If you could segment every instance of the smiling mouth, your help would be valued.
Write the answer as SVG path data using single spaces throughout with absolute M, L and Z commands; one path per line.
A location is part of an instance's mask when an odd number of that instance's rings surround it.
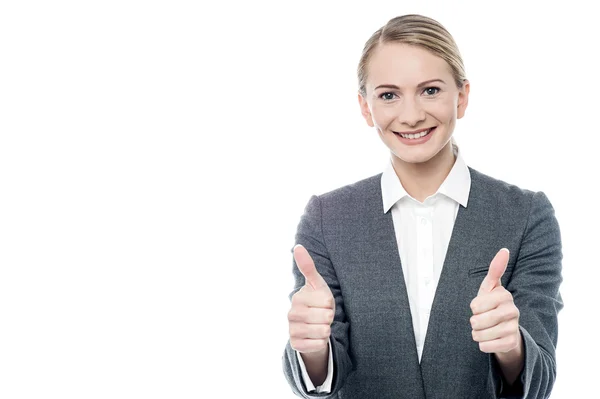
M 411 139 L 413 139 L 423 137 L 427 135 L 437 127 L 430 127 L 432 128 L 427 128 L 418 130 L 411 132 L 399 132 L 393 131 L 394 134 L 399 135 L 404 138 Z

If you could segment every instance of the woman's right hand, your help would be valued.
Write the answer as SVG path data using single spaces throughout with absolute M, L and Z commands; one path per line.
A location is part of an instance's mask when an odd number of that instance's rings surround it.
M 305 278 L 305 285 L 293 295 L 291 302 L 291 308 L 288 314 L 290 341 L 291 347 L 302 354 L 321 354 L 327 351 L 331 328 L 335 313 L 335 301 L 331 291 L 323 277 L 317 272 L 314 262 L 306 249 L 298 244 L 294 249 L 294 258 L 299 269 Z

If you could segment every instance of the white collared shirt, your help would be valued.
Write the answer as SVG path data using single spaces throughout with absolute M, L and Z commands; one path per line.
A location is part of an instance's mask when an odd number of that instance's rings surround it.
M 387 161 L 381 180 L 383 210 L 384 214 L 391 208 L 393 223 L 409 301 L 419 362 L 420 363 L 432 304 L 460 203 L 466 208 L 472 179 L 458 147 L 455 151 L 456 160 L 450 172 L 435 194 L 427 197 L 423 203 L 413 198 L 406 192 L 394 170 L 391 158 Z M 328 375 L 323 384 L 315 388 L 307 372 L 300 353 L 296 351 L 301 368 L 302 377 L 308 392 L 330 392 L 333 374 L 332 345 L 330 338 L 329 350 Z

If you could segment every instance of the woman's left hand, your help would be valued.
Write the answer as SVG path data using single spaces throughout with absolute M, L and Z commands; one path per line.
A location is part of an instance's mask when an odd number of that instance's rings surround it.
M 487 275 L 482 282 L 477 296 L 472 300 L 470 305 L 473 315 L 470 319 L 473 340 L 479 343 L 480 350 L 486 353 L 495 353 L 499 354 L 509 352 L 520 348 L 522 341 L 519 325 L 519 311 L 513 301 L 512 294 L 503 287 L 500 279 L 505 272 L 509 257 L 509 250 L 502 249 L 496 255 L 492 261 Z

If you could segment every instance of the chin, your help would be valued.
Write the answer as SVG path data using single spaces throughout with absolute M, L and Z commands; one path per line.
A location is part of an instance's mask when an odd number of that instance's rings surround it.
M 398 158 L 406 162 L 411 163 L 425 163 L 436 157 L 440 152 L 444 148 L 437 146 L 425 146 L 421 148 L 408 148 L 404 147 L 400 148 L 396 147 L 390 147 L 393 154 Z
M 433 158 L 433 154 L 424 152 L 418 154 L 414 153 L 410 153 L 403 151 L 393 151 L 393 154 L 399 159 L 404 162 L 414 164 L 425 163 Z

